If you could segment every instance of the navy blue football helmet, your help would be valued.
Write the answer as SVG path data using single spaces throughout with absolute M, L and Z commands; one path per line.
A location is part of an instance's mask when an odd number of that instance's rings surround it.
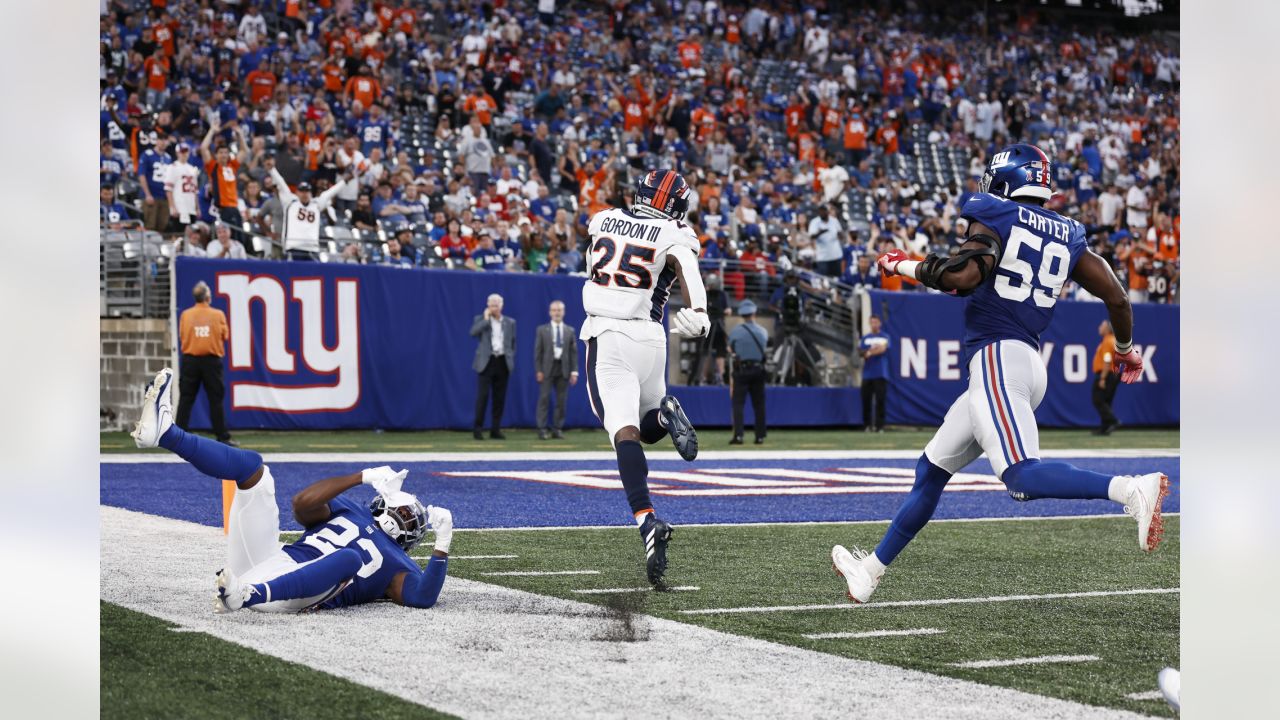
M 1050 159 L 1040 148 L 1029 144 L 1017 144 L 1005 148 L 993 156 L 980 183 L 980 191 L 1006 198 L 1030 197 L 1047 200 L 1052 196 Z
M 655 210 L 662 215 L 677 220 L 683 219 L 688 210 L 688 197 L 691 190 L 684 178 L 677 172 L 665 169 L 659 169 L 648 173 L 639 181 L 633 200 L 633 209 L 645 208 Z

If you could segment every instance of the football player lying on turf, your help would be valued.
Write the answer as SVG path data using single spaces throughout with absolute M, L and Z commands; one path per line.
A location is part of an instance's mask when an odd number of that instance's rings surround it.
M 399 489 L 407 471 L 396 472 L 386 466 L 314 482 L 291 498 L 294 517 L 306 530 L 300 540 L 286 546 L 280 542 L 280 523 L 273 476 L 258 453 L 229 446 L 182 430 L 172 422 L 172 370 L 165 368 L 158 373 L 146 391 L 141 416 L 132 434 L 138 448 L 162 447 L 178 455 L 207 476 L 234 480 L 238 485 L 229 515 L 228 565 L 217 573 L 214 612 L 230 612 L 245 607 L 268 612 L 289 612 L 349 606 L 388 598 L 402 606 L 432 608 L 445 581 L 453 518 L 447 509 L 423 506 L 414 496 Z M 429 524 L 436 534 L 435 550 L 424 571 L 407 553 L 425 536 Z M 341 494 L 362 483 L 371 485 L 378 493 L 368 509 Z
M 1059 462 L 1041 462 L 1034 411 L 1046 394 L 1046 369 L 1038 351 L 1040 335 L 1050 323 L 1058 295 L 1068 276 L 1105 303 L 1117 338 L 1113 368 L 1127 384 L 1140 377 L 1144 361 L 1132 344 L 1133 317 L 1127 294 L 1107 262 L 1088 249 L 1083 225 L 1042 207 L 1052 195 L 1050 162 L 1043 151 L 1032 145 L 1018 143 L 993 156 L 978 192 L 966 201 L 960 214 L 969 222 L 965 243 L 950 258 L 933 254 L 919 262 L 894 249 L 877 260 L 883 275 L 907 275 L 932 288 L 966 297 L 964 340 L 970 385 L 948 410 L 943 422 L 918 461 L 915 484 L 874 553 L 852 552 L 837 544 L 832 550 L 833 565 L 846 581 L 849 599 L 866 603 L 889 565 L 930 519 L 951 476 L 985 453 L 995 473 L 1016 501 L 1044 498 L 1109 499 L 1121 504 L 1138 521 L 1138 546 L 1145 551 L 1155 550 L 1162 536 L 1161 504 L 1168 491 L 1168 477 L 1158 472 L 1135 476 L 1110 476 Z

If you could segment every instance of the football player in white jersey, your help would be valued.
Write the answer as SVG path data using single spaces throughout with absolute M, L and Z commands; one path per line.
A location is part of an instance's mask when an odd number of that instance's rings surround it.
M 592 409 L 606 429 L 617 454 L 620 476 L 645 545 L 647 577 L 654 584 L 660 583 L 667 567 L 666 548 L 673 528 L 655 515 L 648 491 L 647 463 L 641 443 L 654 444 L 669 434 L 682 458 L 691 461 L 697 456 L 697 435 L 677 400 L 666 393 L 665 376 L 667 348 L 662 319 L 672 285 L 678 277 L 685 306 L 671 318 L 672 332 L 686 337 L 704 337 L 711 325 L 706 310 L 706 293 L 698 268 L 699 241 L 694 231 L 682 221 L 688 209 L 689 186 L 679 174 L 669 169 L 649 172 L 638 184 L 631 209 L 611 209 L 597 213 L 590 221 L 590 273 L 583 290 L 583 305 L 588 317 L 579 336 L 587 346 L 587 386 Z
M 281 232 L 286 258 L 290 260 L 319 260 L 320 214 L 329 207 L 335 197 L 348 182 L 348 177 L 343 177 L 333 186 L 317 197 L 313 197 L 311 184 L 305 181 L 298 183 L 296 196 L 277 169 L 273 166 L 270 171 L 283 209 L 283 225 Z

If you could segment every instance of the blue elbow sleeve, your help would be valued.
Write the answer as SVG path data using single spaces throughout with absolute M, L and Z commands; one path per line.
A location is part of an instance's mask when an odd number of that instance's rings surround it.
M 429 608 L 435 605 L 446 577 L 447 569 L 447 558 L 432 556 L 426 567 L 421 573 L 407 577 L 404 583 L 402 594 L 405 605 L 418 608 Z

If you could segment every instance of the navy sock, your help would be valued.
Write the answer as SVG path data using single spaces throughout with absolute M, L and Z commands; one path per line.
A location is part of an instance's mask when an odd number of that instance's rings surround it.
M 217 479 L 229 479 L 241 482 L 249 479 L 262 465 L 262 456 L 256 452 L 233 447 L 183 430 L 175 424 L 170 426 L 159 440 L 159 445 L 183 458 L 201 472 Z
M 344 547 L 296 570 L 263 583 L 253 584 L 255 592 L 244 605 L 249 606 L 267 602 L 311 597 L 323 594 L 356 575 L 364 561 L 354 548 Z
M 1042 462 L 1037 459 L 1029 459 L 1009 467 L 1001 478 L 1011 495 L 1017 500 L 1029 500 L 1045 498 L 1068 499 L 1107 499 L 1111 476 L 1082 469 L 1063 462 Z
M 642 442 L 646 444 L 654 444 L 668 435 L 668 429 L 659 422 L 660 411 L 655 408 L 647 413 L 641 421 L 640 426 L 640 433 Z
M 917 463 L 916 480 L 907 498 L 893 519 L 888 530 L 875 551 L 876 557 L 885 565 L 889 565 L 932 517 L 942 493 L 952 474 L 935 465 L 923 454 Z
M 653 510 L 648 491 L 647 479 L 648 471 L 647 462 L 641 444 L 635 441 L 621 441 L 616 444 L 619 472 L 633 515 L 646 510 Z

